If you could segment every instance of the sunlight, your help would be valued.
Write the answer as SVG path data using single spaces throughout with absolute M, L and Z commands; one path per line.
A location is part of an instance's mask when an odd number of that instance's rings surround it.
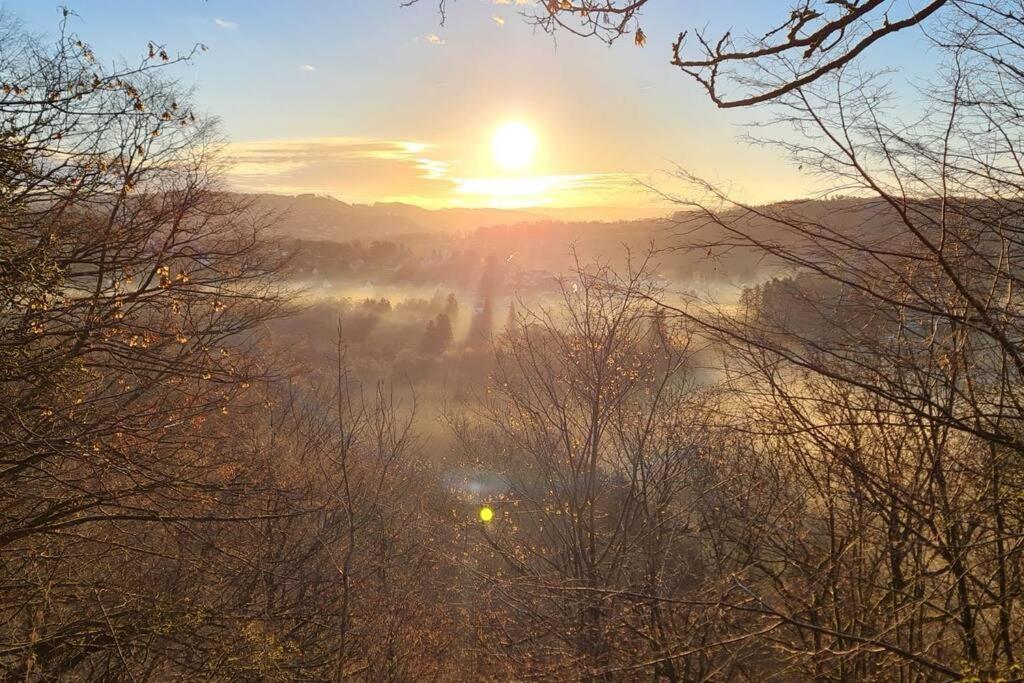
M 457 179 L 456 193 L 472 198 L 474 204 L 480 204 L 497 208 L 517 208 L 550 203 L 552 193 L 562 185 L 562 179 L 555 177 L 523 177 L 519 178 L 473 178 Z
M 456 203 L 461 206 L 485 206 L 493 208 L 522 208 L 534 206 L 562 207 L 581 206 L 596 206 L 617 202 L 620 207 L 635 204 L 637 192 L 636 178 L 628 174 L 583 174 L 572 174 L 510 177 L 454 178 Z
M 480 520 L 486 523 L 492 521 L 494 514 L 492 509 L 488 506 L 482 506 L 479 511 L 479 516 Z
M 493 157 L 498 166 L 506 171 L 519 171 L 529 168 L 533 161 L 537 146 L 537 139 L 533 132 L 526 124 L 517 121 L 505 122 L 497 128 L 491 140 Z

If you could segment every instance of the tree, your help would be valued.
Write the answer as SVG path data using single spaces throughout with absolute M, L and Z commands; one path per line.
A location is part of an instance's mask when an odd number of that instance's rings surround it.
M 1020 287 L 1020 67 L 1023 24 L 1013 13 L 991 11 L 980 22 L 977 5 L 934 40 L 947 59 L 929 91 L 924 115 L 909 123 L 898 122 L 887 110 L 886 90 L 870 77 L 840 68 L 811 85 L 795 89 L 779 101 L 778 122 L 793 126 L 800 136 L 784 143 L 796 162 L 832 177 L 855 197 L 822 205 L 798 202 L 764 208 L 733 201 L 710 184 L 686 175 L 711 201 L 692 201 L 692 247 L 706 251 L 749 249 L 785 264 L 799 276 L 752 291 L 740 313 L 713 304 L 673 308 L 725 349 L 727 382 L 737 396 L 736 424 L 752 433 L 785 475 L 788 489 L 772 493 L 801 514 L 781 516 L 769 526 L 749 525 L 748 561 L 724 606 L 763 615 L 789 661 L 810 676 L 906 678 L 1019 677 L 1021 558 L 1014 528 L 1020 518 L 1022 346 Z
M 446 298 L 443 312 L 448 318 L 450 323 L 454 325 L 458 323 L 459 315 L 459 304 L 454 292 L 450 292 Z
M 453 340 L 453 332 L 451 323 L 447 314 L 441 311 L 435 318 L 428 321 L 421 343 L 421 350 L 427 353 L 435 355 L 443 353 L 451 344 Z
M 485 259 L 478 289 L 477 305 L 473 313 L 466 342 L 470 346 L 485 345 L 489 342 L 494 331 L 494 302 L 500 282 L 504 276 L 504 272 L 498 261 L 497 257 L 492 253 Z
M 801 0 L 792 8 L 781 11 L 774 25 L 759 29 L 750 27 L 756 37 L 740 39 L 732 29 L 717 38 L 697 29 L 692 35 L 697 48 L 692 55 L 688 50 L 689 31 L 682 31 L 671 47 L 671 64 L 701 85 L 715 104 L 722 108 L 745 107 L 775 100 L 844 67 L 887 36 L 919 26 L 931 18 L 940 16 L 950 23 L 964 15 L 982 26 L 1005 19 L 1012 19 L 1015 3 L 1004 0 L 965 2 L 958 0 L 919 0 L 898 8 L 883 0 L 856 0 L 847 3 L 830 0 Z M 536 0 L 526 20 L 550 33 L 563 30 L 584 38 L 595 38 L 610 44 L 624 37 L 632 37 L 635 45 L 643 47 L 647 40 L 641 25 L 641 16 L 653 0 Z M 444 22 L 446 1 L 440 0 L 439 11 Z M 403 7 L 420 0 L 403 0 Z
M 713 614 L 721 634 L 700 649 L 743 671 L 820 680 L 995 680 L 1020 678 L 1020 580 L 1022 565 L 1019 537 L 1022 434 L 1021 221 L 1020 102 L 1024 28 L 1017 2 L 921 1 L 901 7 L 881 2 L 803 2 L 763 36 L 737 45 L 729 32 L 718 40 L 696 33 L 698 55 L 686 56 L 685 33 L 673 45 L 673 63 L 701 84 L 719 107 L 742 107 L 771 102 L 776 122 L 794 133 L 766 143 L 782 145 L 796 164 L 832 179 L 848 198 L 825 203 L 793 202 L 765 207 L 739 202 L 710 183 L 682 172 L 695 191 L 682 222 L 695 253 L 751 252 L 787 268 L 793 276 L 750 289 L 737 307 L 704 300 L 662 307 L 711 342 L 721 356 L 722 434 L 714 452 L 720 478 L 696 506 L 713 580 L 687 595 L 637 596 L 663 606 L 700 605 Z M 855 59 L 888 35 L 916 26 L 924 26 L 938 60 L 919 115 L 910 121 L 898 120 L 885 83 L 855 68 Z M 648 2 L 569 2 L 541 6 L 536 22 L 610 40 L 631 32 L 640 45 L 646 40 L 636 23 Z M 677 662 L 695 651 L 684 648 L 643 662 Z M 736 659 L 739 642 L 753 655 Z
M 273 357 L 254 353 L 260 324 L 289 310 L 278 278 L 280 250 L 262 235 L 262 218 L 217 188 L 216 129 L 195 115 L 187 95 L 159 75 L 164 66 L 186 60 L 153 43 L 138 66 L 112 71 L 101 67 L 87 44 L 66 30 L 69 12 L 54 46 L 40 46 L 5 18 L 0 56 L 0 190 L 0 453 L 0 555 L 1 666 L 9 674 L 23 679 L 129 677 L 161 665 L 153 653 L 170 645 L 179 626 L 196 616 L 188 595 L 172 593 L 171 566 L 198 558 L 203 544 L 214 545 L 223 525 L 256 523 L 267 515 L 249 507 L 248 491 L 261 492 L 266 460 L 226 445 L 226 426 L 260 404 L 259 386 L 273 375 Z
M 480 527 L 473 556 L 486 579 L 477 602 L 486 606 L 484 646 L 503 677 L 609 678 L 645 671 L 677 681 L 685 677 L 676 659 L 663 656 L 706 634 L 689 632 L 691 609 L 661 603 L 657 597 L 680 597 L 692 585 L 700 554 L 691 535 L 696 527 L 691 495 L 700 479 L 702 451 L 711 443 L 708 416 L 698 405 L 709 397 L 686 391 L 691 338 L 678 324 L 662 319 L 659 335 L 651 336 L 652 297 L 656 292 L 643 267 L 618 280 L 605 268 L 582 269 L 562 283 L 557 307 L 529 309 L 517 316 L 496 343 L 496 369 L 480 407 L 453 422 L 467 457 L 502 480 L 505 490 L 484 501 L 495 516 Z

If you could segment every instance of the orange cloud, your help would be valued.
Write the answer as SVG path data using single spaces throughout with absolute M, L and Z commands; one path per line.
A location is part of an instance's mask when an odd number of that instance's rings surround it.
M 303 193 L 329 194 L 346 201 L 369 203 L 380 201 L 403 201 L 427 207 L 464 206 L 511 208 L 535 206 L 562 207 L 595 206 L 640 206 L 648 203 L 634 175 L 627 173 L 586 173 L 507 177 L 461 177 L 452 171 L 457 162 L 444 158 L 439 147 L 425 142 L 349 137 L 325 137 L 304 139 L 239 142 L 226 145 L 226 154 L 231 163 L 225 178 L 234 189 L 245 192 L 294 194 Z

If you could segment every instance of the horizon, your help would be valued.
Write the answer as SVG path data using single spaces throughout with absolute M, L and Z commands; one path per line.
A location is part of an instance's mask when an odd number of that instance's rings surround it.
M 612 222 L 624 220 L 642 220 L 669 216 L 674 213 L 687 210 L 686 207 L 670 204 L 659 206 L 607 206 L 595 205 L 561 206 L 531 205 L 514 207 L 443 205 L 426 206 L 409 201 L 393 200 L 375 200 L 367 202 L 348 201 L 330 194 L 307 192 L 293 194 L 282 192 L 252 192 L 230 188 L 229 191 L 248 196 L 258 197 L 265 196 L 296 200 L 309 198 L 329 200 L 353 208 L 385 209 L 390 206 L 408 207 L 431 212 L 456 211 L 460 210 L 528 215 L 532 215 L 551 220 L 560 215 L 583 215 L 588 217 L 570 219 L 576 222 Z

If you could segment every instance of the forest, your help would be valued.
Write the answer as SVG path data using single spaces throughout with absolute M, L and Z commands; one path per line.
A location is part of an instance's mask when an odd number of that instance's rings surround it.
M 744 202 L 719 185 L 678 169 L 689 189 L 661 219 L 580 221 L 521 211 L 354 206 L 325 197 L 245 194 L 226 185 L 222 131 L 171 69 L 196 57 L 152 42 L 132 66 L 105 61 L 77 31 L 69 11 L 45 38 L 29 33 L 9 14 L 0 19 L 0 666 L 4 680 L 39 681 L 1024 681 L 1024 238 L 1024 7 L 1017 0 L 805 1 L 777 14 L 779 28 L 759 38 L 680 34 L 671 63 L 720 110 L 757 106 L 794 135 L 766 141 L 840 189 L 825 196 L 771 203 Z M 884 78 L 857 67 L 859 56 L 892 32 L 927 27 L 933 80 L 911 121 L 888 106 Z M 525 19 L 539 30 L 643 47 L 643 0 L 572 0 L 531 4 Z

